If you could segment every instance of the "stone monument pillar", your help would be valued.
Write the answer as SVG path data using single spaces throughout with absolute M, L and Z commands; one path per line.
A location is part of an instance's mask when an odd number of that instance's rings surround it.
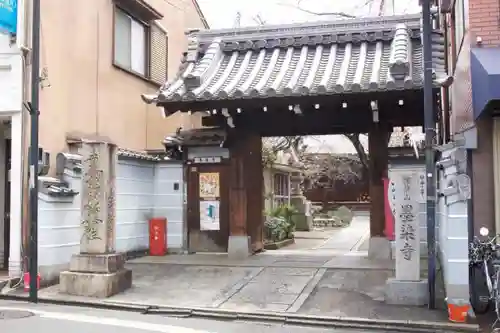
M 115 217 L 116 213 L 115 180 L 116 156 L 116 145 L 107 142 L 95 141 L 83 141 L 82 146 L 82 159 L 83 173 L 81 199 L 81 233 L 80 254 L 73 255 L 70 262 L 70 270 L 60 273 L 60 291 L 67 294 L 92 297 L 109 297 L 131 287 L 132 279 L 132 272 L 124 268 L 125 254 L 115 253 Z
M 419 182 L 420 180 L 416 172 L 406 172 L 399 175 L 392 180 L 390 184 L 389 195 L 394 196 L 393 201 L 392 208 L 395 219 L 395 248 L 396 276 L 387 281 L 386 292 L 386 302 L 391 304 L 414 305 L 424 305 L 427 301 L 427 281 L 421 280 L 420 273 L 420 228 L 418 216 L 420 189 Z

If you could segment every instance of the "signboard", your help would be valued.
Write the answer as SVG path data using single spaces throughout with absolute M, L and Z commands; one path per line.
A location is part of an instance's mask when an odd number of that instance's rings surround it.
M 1 31 L 13 34 L 17 34 L 17 19 L 18 13 L 17 0 L 0 0 L 0 31 Z
M 219 218 L 220 204 L 220 176 L 218 172 L 214 172 L 210 173 L 199 173 L 199 189 L 200 211 L 200 230 L 220 230 L 220 222 Z
M 200 200 L 200 230 L 220 230 L 220 222 L 219 218 L 220 204 L 219 200 Z
M 199 195 L 200 199 L 207 198 L 220 198 L 220 191 L 219 172 L 213 173 L 199 173 Z

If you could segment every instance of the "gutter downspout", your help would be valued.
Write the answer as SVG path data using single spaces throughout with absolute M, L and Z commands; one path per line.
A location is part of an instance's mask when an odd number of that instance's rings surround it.
M 31 53 L 32 51 L 30 47 L 25 45 L 31 45 L 30 41 L 31 21 L 31 1 L 24 1 L 24 27 L 23 40 L 21 43 L 20 50 L 22 53 L 22 62 L 23 66 L 22 71 L 22 79 L 23 84 L 22 93 L 21 119 L 22 123 L 21 132 L 21 147 L 22 151 L 21 162 L 22 169 L 21 170 L 21 197 L 22 201 L 21 212 L 21 233 L 22 237 L 21 242 L 21 262 L 22 260 L 21 273 L 27 272 L 26 251 L 29 240 L 28 235 L 29 221 L 27 212 L 29 208 L 28 204 L 27 189 L 28 184 L 26 156 L 28 155 L 27 144 L 27 128 L 28 124 L 27 111 L 25 108 L 26 103 L 29 102 L 29 91 L 31 87 L 30 63 Z

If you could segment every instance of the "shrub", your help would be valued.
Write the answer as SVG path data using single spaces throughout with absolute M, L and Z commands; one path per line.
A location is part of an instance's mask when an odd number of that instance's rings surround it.
M 267 216 L 264 225 L 266 239 L 275 242 L 283 240 L 287 238 L 289 229 L 289 224 L 283 217 Z
M 282 205 L 273 209 L 266 214 L 265 231 L 267 239 L 273 241 L 280 241 L 287 238 L 293 238 L 293 233 L 295 230 L 295 221 L 293 217 L 297 212 L 294 206 L 288 205 Z

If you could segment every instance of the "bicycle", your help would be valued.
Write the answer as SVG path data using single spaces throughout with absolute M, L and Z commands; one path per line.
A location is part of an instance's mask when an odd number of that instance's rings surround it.
M 494 326 L 500 319 L 500 261 L 498 258 L 498 251 L 500 247 L 496 242 L 499 236 L 489 237 L 489 229 L 482 227 L 480 231 L 481 236 L 489 238 L 482 240 L 475 236 L 473 241 L 469 246 L 470 288 L 470 299 L 471 305 L 476 314 L 484 314 L 488 312 L 492 302 L 494 302 L 497 319 L 493 325 Z

